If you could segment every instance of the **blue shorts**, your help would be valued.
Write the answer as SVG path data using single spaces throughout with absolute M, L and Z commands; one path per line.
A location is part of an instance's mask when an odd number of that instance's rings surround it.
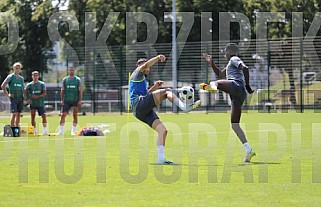
M 233 106 L 242 107 L 243 104 L 247 97 L 247 93 L 243 82 L 234 80 L 229 80 L 230 82 L 230 96 L 231 102 Z
M 68 113 L 71 107 L 77 107 L 78 101 L 76 102 L 66 102 L 65 100 L 64 104 L 61 109 L 63 114 L 63 112 L 67 112 Z
M 37 110 L 39 116 L 41 116 L 45 115 L 46 112 L 44 107 L 39 107 L 31 106 L 30 104 L 30 110 Z
M 23 99 L 20 99 L 10 98 L 10 107 L 11 113 L 21 113 L 23 110 Z
M 159 118 L 153 109 L 156 106 L 154 100 L 152 93 L 151 93 L 146 96 L 139 96 L 135 103 L 133 107 L 133 113 L 136 118 L 152 127 L 153 122 L 157 119 L 159 119 Z

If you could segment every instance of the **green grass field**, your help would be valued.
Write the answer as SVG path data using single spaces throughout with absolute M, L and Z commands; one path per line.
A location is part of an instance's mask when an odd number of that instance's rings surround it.
M 103 137 L 69 137 L 71 123 L 66 123 L 66 136 L 4 138 L 0 137 L 0 206 L 170 206 L 236 206 L 240 207 L 263 206 L 321 206 L 321 127 L 320 114 L 309 112 L 304 114 L 288 113 L 278 113 L 272 114 L 251 112 L 243 114 L 242 120 L 250 143 L 257 153 L 252 163 L 243 164 L 244 149 L 230 128 L 229 121 L 230 113 L 217 113 L 205 114 L 199 113 L 172 115 L 174 114 L 159 114 L 160 118 L 166 125 L 169 131 L 166 150 L 166 156 L 178 164 L 171 166 L 163 166 L 155 165 L 156 157 L 156 134 L 146 126 L 141 124 L 131 115 L 129 120 L 132 124 L 127 125 L 127 115 L 80 116 L 80 126 L 106 124 L 111 125 L 111 133 Z M 59 117 L 48 117 L 50 132 L 57 131 Z M 1 123 L 9 123 L 9 118 L 2 118 Z M 28 117 L 23 117 L 22 123 L 29 123 Z M 71 122 L 71 116 L 66 119 Z

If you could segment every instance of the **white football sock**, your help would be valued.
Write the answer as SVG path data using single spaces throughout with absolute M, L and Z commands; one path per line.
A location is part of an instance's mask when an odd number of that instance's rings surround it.
M 76 128 L 76 126 L 72 126 L 72 132 L 75 132 Z
M 248 142 L 247 142 L 243 144 L 246 150 L 246 152 L 251 152 L 252 150 L 252 149 L 249 144 Z
M 162 145 L 158 145 L 157 147 L 158 151 L 158 161 L 163 161 L 165 158 L 164 154 L 165 148 L 166 147 Z
M 181 110 L 186 111 L 187 109 L 186 104 L 179 99 L 180 98 L 175 98 L 173 103 L 181 109 Z

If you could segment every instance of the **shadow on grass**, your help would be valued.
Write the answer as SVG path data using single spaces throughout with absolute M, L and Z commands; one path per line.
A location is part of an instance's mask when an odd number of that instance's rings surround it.
M 160 166 L 164 165 L 167 166 L 165 165 L 172 166 L 185 166 L 189 167 L 190 166 L 207 167 L 211 167 L 215 166 L 216 167 L 221 166 L 223 165 L 213 164 L 211 165 L 207 164 L 184 164 L 180 163 L 168 164 L 162 164 L 152 163 L 148 163 L 151 165 L 160 165 Z M 251 162 L 249 163 L 244 163 L 238 164 L 232 165 L 234 164 L 229 164 L 227 165 L 234 166 L 241 166 L 258 165 L 279 165 L 282 163 L 276 162 Z
M 183 166 L 188 166 L 186 167 L 191 166 L 195 166 L 204 167 L 217 166 L 221 166 L 223 165 L 213 164 L 180 164 Z
M 282 163 L 276 162 L 249 162 L 251 163 L 246 163 L 238 164 L 238 166 L 242 166 L 253 165 L 279 165 Z
M 179 163 L 167 164 L 161 164 L 153 163 L 149 163 L 149 165 L 162 166 L 180 166 L 183 165 Z
M 193 166 L 203 167 L 218 166 L 223 166 L 221 165 L 210 165 L 196 164 L 183 164 L 179 163 L 169 164 L 162 164 L 152 163 L 148 163 L 151 165 L 161 165 L 159 166 L 163 165 L 172 166 L 170 165 L 179 166 L 188 166 L 186 167 Z

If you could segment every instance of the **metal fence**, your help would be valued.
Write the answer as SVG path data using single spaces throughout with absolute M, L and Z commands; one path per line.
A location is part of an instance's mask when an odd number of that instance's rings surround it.
M 248 96 L 243 109 L 273 112 L 292 110 L 302 112 L 306 109 L 320 110 L 321 94 L 320 69 L 321 45 L 321 37 L 307 38 L 300 38 L 265 40 L 252 40 L 239 42 L 240 56 L 250 70 L 250 83 L 255 90 L 254 94 Z M 72 65 L 76 66 L 79 75 L 83 81 L 84 94 L 83 92 L 84 101 L 82 107 L 82 112 L 100 113 L 105 112 L 113 112 L 122 113 L 127 111 L 128 93 L 128 76 L 135 68 L 136 60 L 141 57 L 149 58 L 159 54 L 167 55 L 167 62 L 159 63 L 152 68 L 148 79 L 149 85 L 158 80 L 166 81 L 164 87 L 172 87 L 172 63 L 171 54 L 173 49 L 171 44 L 161 44 L 147 45 L 135 44 L 137 45 L 116 46 L 106 47 L 78 48 L 60 51 L 55 60 L 48 60 L 49 76 L 55 76 L 58 66 L 50 63 L 59 62 L 62 69 Z M 224 68 L 227 63 L 223 53 L 226 42 L 208 42 L 177 43 L 177 77 L 178 87 L 189 85 L 195 87 L 195 99 L 201 99 L 202 105 L 198 110 L 206 110 L 207 112 L 228 110 L 230 106 L 229 97 L 223 93 L 211 94 L 198 88 L 198 83 L 215 81 L 216 77 L 202 55 L 204 51 L 212 55 L 218 67 Z M 47 110 L 60 110 L 59 82 L 57 74 L 57 81 L 48 84 L 48 95 L 46 99 Z M 173 112 L 173 106 L 166 100 L 158 109 L 161 112 Z
M 263 110 L 283 110 L 294 109 L 301 112 L 305 109 L 318 109 L 321 101 L 320 85 L 320 72 L 321 36 L 312 38 L 301 38 L 266 40 L 255 40 L 239 42 L 240 56 L 250 69 L 250 84 L 257 90 L 253 95 L 249 95 L 244 108 Z M 66 59 L 66 65 L 72 64 L 83 70 L 84 94 L 84 108 L 92 113 L 107 112 L 123 112 L 127 110 L 128 74 L 135 69 L 136 60 L 141 57 L 149 58 L 158 54 L 163 54 L 168 57 L 167 61 L 153 67 L 148 80 L 150 84 L 160 79 L 165 81 L 165 87 L 173 87 L 171 55 L 173 49 L 171 44 L 133 45 L 106 47 L 84 48 L 77 48 L 73 51 L 67 50 L 63 51 L 63 55 Z M 230 104 L 228 96 L 221 92 L 213 95 L 199 89 L 198 84 L 202 82 L 208 82 L 216 80 L 215 75 L 202 56 L 203 52 L 211 53 L 217 65 L 224 69 L 227 62 L 223 55 L 224 48 L 227 42 L 195 42 L 191 43 L 177 43 L 176 51 L 178 55 L 177 70 L 177 77 L 178 87 L 185 85 L 190 85 L 196 88 L 195 97 L 202 100 L 202 106 L 199 110 L 227 110 Z M 165 102 L 159 107 L 159 111 L 172 111 L 172 106 L 169 102 Z

